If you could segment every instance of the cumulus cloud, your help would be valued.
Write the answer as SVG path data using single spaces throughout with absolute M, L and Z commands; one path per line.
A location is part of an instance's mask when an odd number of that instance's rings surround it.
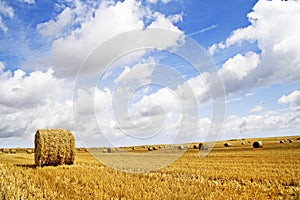
M 63 81 L 54 77 L 51 69 L 46 72 L 36 71 L 32 72 L 28 75 L 20 69 L 18 69 L 12 73 L 9 71 L 2 72 L 0 75 L 0 79 L 1 83 L 0 88 L 1 95 L 0 104 L 13 107 L 31 107 L 37 105 L 46 101 L 54 97 L 62 95 L 61 86 Z
M 298 90 L 296 90 L 290 93 L 291 94 L 281 96 L 278 100 L 277 102 L 282 105 L 285 104 L 289 104 L 293 107 L 295 107 L 300 106 L 300 91 Z
M 297 39 L 300 26 L 298 22 L 300 19 L 300 1 L 267 1 L 261 0 L 255 5 L 252 12 L 248 14 L 248 19 L 251 24 L 247 27 L 234 30 L 230 36 L 225 41 L 218 44 L 213 44 L 209 50 L 212 55 L 217 51 L 221 51 L 234 45 L 243 45 L 243 42 L 257 43 L 257 46 L 260 51 L 255 53 L 250 51 L 243 55 L 238 54 L 227 60 L 219 71 L 220 76 L 222 76 L 227 93 L 234 93 L 251 89 L 270 85 L 274 83 L 279 83 L 285 81 L 297 81 L 300 77 L 300 41 Z
M 71 23 L 72 16 L 72 12 L 70 8 L 68 7 L 67 7 L 57 16 L 55 20 L 51 20 L 47 22 L 41 23 L 43 24 L 38 24 L 37 28 L 42 35 L 45 36 L 57 37 L 62 35 L 63 28 L 69 24 L 70 23 Z
M 74 102 L 75 103 L 75 107 L 79 109 L 75 110 L 80 114 L 87 115 L 89 115 L 102 112 L 107 108 L 109 108 L 111 101 L 111 91 L 107 88 L 106 87 L 103 91 L 97 88 L 89 88 L 87 89 L 78 89 L 77 92 L 77 96 Z
M 259 65 L 259 55 L 253 52 L 249 52 L 244 55 L 238 54 L 232 58 L 228 59 L 223 65 L 217 72 L 204 72 L 195 77 L 189 79 L 183 84 L 178 86 L 178 91 L 185 91 L 187 87 L 191 87 L 199 102 L 204 103 L 210 100 L 211 94 L 215 94 L 214 97 L 223 97 L 220 95 L 224 95 L 224 92 L 221 91 L 223 86 L 219 84 L 224 84 L 225 91 L 225 95 L 230 94 L 234 94 L 241 91 L 246 91 L 255 86 L 256 79 L 251 75 Z M 222 78 L 222 82 L 218 81 Z
M 71 79 L 57 78 L 75 75 L 78 68 L 86 56 L 96 47 L 108 39 L 123 32 L 134 30 L 147 31 L 147 26 L 170 30 L 183 33 L 173 24 L 183 19 L 181 14 L 167 16 L 153 11 L 148 7 L 144 7 L 140 1 L 128 0 L 120 2 L 104 1 L 99 4 L 77 0 L 61 7 L 62 11 L 55 17 L 44 23 L 37 25 L 37 29 L 41 34 L 52 42 L 49 60 L 52 68 L 28 73 L 20 69 L 13 71 L 5 70 L 5 63 L 0 62 L 0 90 L 1 94 L 0 105 L 1 114 L 0 137 L 5 138 L 9 137 L 20 138 L 31 137 L 38 128 L 62 127 L 72 130 L 84 130 L 83 136 L 93 141 L 91 134 L 98 130 L 97 121 L 90 117 L 96 114 L 101 122 L 102 133 L 109 133 L 115 136 L 120 136 L 120 130 L 115 129 L 115 123 L 111 115 L 112 91 L 107 88 L 101 90 L 95 87 L 81 88 L 74 92 L 74 103 L 71 99 L 73 91 Z M 148 75 L 153 72 L 153 68 L 149 65 L 148 70 L 139 70 L 135 68 L 126 68 L 116 80 L 114 84 L 119 84 L 123 88 L 133 86 L 137 79 L 139 84 L 149 82 Z M 171 38 L 166 34 L 154 40 L 156 46 L 162 47 L 175 46 L 178 38 Z M 4 8 L 1 3 L 1 15 L 12 17 L 14 11 Z M 156 116 L 157 121 L 161 121 L 159 107 L 154 107 L 149 114 Z M 75 117 L 80 118 L 76 120 L 73 115 L 73 106 L 77 108 Z M 109 52 L 120 46 L 113 46 L 105 52 Z M 122 82 L 123 76 L 126 76 L 127 82 Z M 142 52 L 136 56 L 140 57 L 146 52 Z M 26 0 L 27 4 L 35 1 Z M 85 123 L 76 124 L 79 120 Z M 104 68 L 100 63 L 97 67 Z M 146 37 L 140 37 L 141 42 Z M 143 117 L 147 118 L 145 111 Z M 130 38 L 134 41 L 138 38 Z M 147 20 L 147 25 L 144 20 Z
M 207 102 L 212 98 L 211 93 L 219 94 L 220 86 L 217 78 L 222 77 L 227 94 L 236 94 L 284 80 L 291 81 L 299 81 L 300 73 L 300 46 L 297 33 L 299 29 L 300 12 L 299 2 L 273 1 L 259 1 L 248 16 L 251 24 L 247 27 L 235 30 L 224 42 L 212 45 L 210 49 L 211 54 L 233 46 L 243 44 L 244 41 L 257 43 L 260 52 L 250 51 L 234 55 L 225 62 L 217 72 L 206 72 L 185 81 L 178 81 L 175 88 L 163 87 L 150 93 L 145 89 L 140 97 L 133 102 L 127 101 L 130 97 L 135 86 L 144 85 L 153 82 L 154 62 L 149 65 L 126 67 L 109 83 L 117 85 L 115 90 L 109 88 L 100 89 L 95 87 L 81 88 L 74 92 L 74 105 L 70 94 L 65 96 L 65 92 L 72 93 L 72 87 L 66 89 L 66 80 L 58 77 L 74 76 L 82 62 L 91 51 L 110 38 L 124 32 L 138 29 L 146 32 L 151 28 L 159 28 L 181 33 L 183 32 L 174 24 L 182 20 L 182 14 L 176 14 L 168 16 L 151 10 L 150 7 L 144 7 L 141 2 L 132 0 L 118 1 L 120 2 L 105 1 L 96 6 L 87 5 L 78 0 L 71 5 L 64 7 L 59 15 L 52 19 L 37 26 L 42 35 L 53 39 L 49 60 L 54 70 L 36 71 L 27 73 L 20 69 L 12 72 L 5 69 L 5 64 L 0 61 L 0 91 L 1 95 L 0 104 L 0 137 L 31 137 L 37 128 L 63 127 L 73 130 L 77 127 L 83 138 L 92 143 L 106 134 L 113 139 L 129 139 L 123 134 L 121 129 L 129 131 L 136 127 L 147 128 L 149 132 L 141 132 L 139 128 L 134 134 L 143 134 L 150 137 L 152 131 L 174 136 L 179 129 L 185 130 L 187 138 L 193 133 L 193 123 L 198 121 L 198 133 L 207 133 L 211 124 L 211 120 L 207 118 L 200 118 L 195 111 L 195 107 L 191 100 L 193 96 L 197 98 L 199 104 Z M 295 110 L 265 112 L 264 106 L 260 103 L 249 111 L 250 115 L 244 117 L 230 116 L 226 118 L 222 135 L 229 137 L 243 133 L 295 129 L 299 128 L 299 113 Z M 290 94 L 282 96 L 278 101 L 279 104 L 289 104 L 293 107 L 300 105 L 300 92 L 296 90 Z M 155 40 L 155 45 L 162 47 L 175 46 L 179 37 L 170 38 L 164 35 Z M 4 3 L 0 3 L 0 10 L 1 16 L 12 17 L 14 11 L 3 7 Z M 106 52 L 121 48 L 121 43 L 107 48 Z M 183 124 L 179 124 L 182 118 L 189 119 Z M 0 26 L 5 31 L 5 26 L 0 19 Z M 97 67 L 103 69 L 102 62 L 98 62 Z M 76 109 L 75 118 L 73 116 L 73 105 Z M 149 2 L 157 4 L 158 0 L 149 0 Z M 129 38 L 132 42 L 140 38 Z M 97 124 L 101 125 L 101 130 L 97 129 Z M 96 114 L 98 119 L 90 118 Z M 132 103 L 126 106 L 123 102 Z M 162 4 L 170 1 L 162 0 Z M 145 52 L 137 56 L 141 58 Z M 78 124 L 74 122 L 83 122 Z M 113 115 L 117 116 L 116 120 Z
M 269 134 L 273 135 L 282 131 L 294 131 L 300 128 L 299 124 L 300 120 L 299 119 L 300 114 L 298 111 L 288 110 L 283 111 L 268 111 L 261 114 L 251 115 L 240 117 L 233 115 L 227 117 L 223 126 L 222 137 L 229 138 L 240 137 L 240 134 L 245 134 L 246 136 L 250 134 L 256 134 L 256 136 L 260 136 Z
M 50 61 L 55 68 L 58 76 L 71 76 L 75 74 L 79 66 L 88 54 L 103 42 L 113 36 L 126 31 L 137 29 L 142 29 L 144 25 L 142 19 L 143 11 L 139 10 L 140 6 L 137 2 L 128 0 L 123 2 L 118 2 L 114 5 L 107 5 L 103 3 L 98 10 L 94 11 L 94 16 L 91 20 L 85 21 L 80 24 L 80 27 L 72 31 L 71 34 L 63 38 L 59 38 L 52 43 L 51 56 Z M 107 49 L 108 53 L 111 50 Z
M 248 52 L 245 56 L 238 54 L 232 58 L 228 59 L 223 65 L 222 68 L 219 73 L 225 80 L 228 79 L 237 79 L 235 80 L 240 81 L 242 80 L 249 75 L 252 71 L 256 69 L 259 63 L 259 57 L 256 53 L 252 52 Z
M 43 128 L 61 127 L 65 128 L 74 129 L 74 123 L 72 111 L 73 105 L 72 101 L 65 99 L 65 95 L 62 91 L 71 89 L 66 87 L 68 84 L 64 80 L 53 77 L 53 71 L 49 70 L 45 72 L 39 71 L 35 71 L 28 74 L 19 69 L 13 72 L 6 70 L 3 66 L 0 72 L 0 91 L 1 95 L 0 104 L 0 118 L 1 122 L 0 127 L 0 137 L 5 138 L 12 137 L 17 138 L 32 139 L 36 129 Z M 25 146 L 29 144 L 22 144 Z
M 80 65 L 89 54 L 98 46 L 109 39 L 121 33 L 133 30 L 144 30 L 148 28 L 158 28 L 183 33 L 174 24 L 182 19 L 181 14 L 177 14 L 166 16 L 158 12 L 154 12 L 148 7 L 142 4 L 142 2 L 133 0 L 128 0 L 121 2 L 108 2 L 104 1 L 97 6 L 89 6 L 79 1 L 72 8 L 66 7 L 56 18 L 38 25 L 37 28 L 44 36 L 55 36 L 56 39 L 52 42 L 50 57 L 48 58 L 57 76 L 74 76 Z M 159 47 L 166 47 L 172 45 L 176 45 L 177 38 L 169 38 L 162 35 L 158 38 L 159 42 L 154 41 L 154 45 L 159 44 Z M 105 53 L 114 52 L 114 48 L 122 49 L 122 43 L 109 46 Z M 99 62 L 99 54 L 98 59 L 97 68 L 104 68 L 104 63 Z M 144 41 L 144 38 L 139 39 Z

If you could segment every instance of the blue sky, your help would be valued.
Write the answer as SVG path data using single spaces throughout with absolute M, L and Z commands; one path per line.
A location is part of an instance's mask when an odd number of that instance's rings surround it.
M 116 146 L 152 143 L 168 143 L 251 137 L 264 137 L 280 135 L 299 135 L 300 75 L 300 46 L 298 38 L 300 14 L 300 3 L 296 1 L 250 1 L 238 0 L 232 1 L 164 0 L 85 1 L 79 0 L 74 1 L 62 0 L 53 1 L 25 0 L 6 1 L 0 0 L 0 7 L 0 118 L 0 146 L 33 146 L 33 134 L 37 129 L 58 127 L 70 129 L 75 135 L 78 146 Z M 151 48 L 132 49 L 110 60 L 116 49 L 126 49 L 128 45 L 134 47 L 143 46 L 143 40 L 139 40 L 139 33 L 134 32 L 126 40 L 116 43 L 117 38 L 126 38 L 125 33 L 133 30 L 140 30 L 152 40 Z M 181 47 L 192 60 L 200 60 L 206 67 L 199 69 L 176 54 Z M 155 32 L 154 36 L 146 32 L 154 28 L 173 32 L 169 34 Z M 188 46 L 189 42 L 202 47 L 201 51 L 195 46 Z M 218 125 L 219 130 L 212 130 L 213 124 Z M 108 45 L 105 51 L 100 51 L 104 44 Z M 215 113 L 222 119 L 212 118 Z

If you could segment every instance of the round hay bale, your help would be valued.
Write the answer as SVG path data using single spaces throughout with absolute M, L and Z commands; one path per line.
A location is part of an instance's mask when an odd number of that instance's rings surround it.
M 289 141 L 288 139 L 289 143 L 293 143 L 293 140 L 289 139 Z
M 194 146 L 193 144 L 193 149 L 198 149 L 200 147 L 195 144 Z
M 12 154 L 16 154 L 17 152 L 17 150 L 15 149 L 10 149 L 10 153 Z
M 284 140 L 281 140 L 278 142 L 283 143 L 284 143 Z
M 209 147 L 207 147 L 209 146 L 204 143 L 199 143 L 199 147 L 198 145 L 199 150 L 208 150 Z
M 26 152 L 28 154 L 32 154 L 33 152 L 33 150 L 31 149 L 27 149 Z
M 254 142 L 253 143 L 253 148 L 262 148 L 263 146 L 263 145 L 262 141 L 256 141 Z
M 107 152 L 110 153 L 112 153 L 112 148 L 108 147 L 110 148 L 107 148 Z
M 241 145 L 245 145 L 245 142 L 242 142 Z
M 135 150 L 135 147 L 132 147 L 132 150 Z
M 251 142 L 252 141 L 248 141 L 249 145 Z
M 300 136 L 299 138 L 296 139 L 299 140 L 300 140 Z
M 105 149 L 101 152 L 105 153 L 108 153 L 107 149 Z
M 148 147 L 148 151 L 153 151 L 153 148 L 152 147 Z
M 178 146 L 178 150 L 184 150 L 186 148 L 184 146 L 180 145 Z
M 75 141 L 74 137 L 70 131 L 62 129 L 42 129 L 36 131 L 35 138 L 35 166 L 54 166 L 66 164 L 71 165 L 73 164 L 75 159 L 76 153 Z
M 233 145 L 230 143 L 224 143 L 224 146 L 227 147 L 231 147 Z
M 4 153 L 7 154 L 11 151 L 9 149 L 5 148 L 1 151 Z
M 158 150 L 158 147 L 153 147 L 153 150 Z

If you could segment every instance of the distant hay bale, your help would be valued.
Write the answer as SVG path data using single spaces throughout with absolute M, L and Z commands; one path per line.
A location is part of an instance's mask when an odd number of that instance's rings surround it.
M 179 145 L 178 148 L 178 150 L 184 150 L 186 148 L 182 145 Z
M 2 152 L 7 154 L 11 151 L 9 149 L 5 148 L 2 150 Z
M 245 145 L 245 142 L 242 142 L 241 145 Z
M 209 146 L 207 144 L 203 143 L 199 143 L 199 147 L 198 145 L 199 150 L 208 150 Z
M 284 140 L 281 140 L 278 142 L 283 143 L 284 143 Z
M 289 143 L 293 143 L 293 140 L 289 139 L 288 141 Z
M 300 140 L 300 136 L 299 138 L 296 139 L 299 140 Z
M 101 152 L 105 153 L 108 153 L 107 149 L 105 149 Z
M 31 149 L 27 149 L 26 152 L 28 154 L 32 154 L 33 152 L 33 150 Z
M 48 165 L 54 166 L 66 164 L 70 165 L 74 164 L 76 153 L 75 141 L 74 137 L 70 131 L 62 129 L 42 129 L 36 131 L 35 138 L 35 165 L 38 166 L 50 166 Z
M 251 142 L 252 141 L 248 141 L 249 145 Z
M 253 148 L 262 148 L 263 146 L 263 145 L 262 141 L 256 141 L 254 142 L 253 143 Z
M 16 149 L 10 149 L 10 153 L 12 154 L 16 154 L 17 153 Z
M 148 151 L 153 151 L 153 148 L 152 147 L 148 147 Z
M 158 148 L 157 147 L 153 147 L 153 150 L 158 150 Z
M 193 149 L 198 149 L 199 147 L 200 146 L 194 145 L 193 144 Z
M 112 148 L 108 147 L 110 148 L 107 148 L 107 152 L 110 153 L 112 153 Z
M 135 147 L 132 147 L 132 150 L 135 150 Z
M 159 146 L 159 149 L 163 148 L 161 147 L 163 146 Z
M 224 143 L 224 146 L 227 147 L 231 147 L 233 145 L 230 143 Z

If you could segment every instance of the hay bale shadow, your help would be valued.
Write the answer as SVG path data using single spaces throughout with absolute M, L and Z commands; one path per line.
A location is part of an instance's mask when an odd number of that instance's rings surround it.
M 24 168 L 35 168 L 33 169 L 37 168 L 35 164 L 16 164 L 13 166 Z

